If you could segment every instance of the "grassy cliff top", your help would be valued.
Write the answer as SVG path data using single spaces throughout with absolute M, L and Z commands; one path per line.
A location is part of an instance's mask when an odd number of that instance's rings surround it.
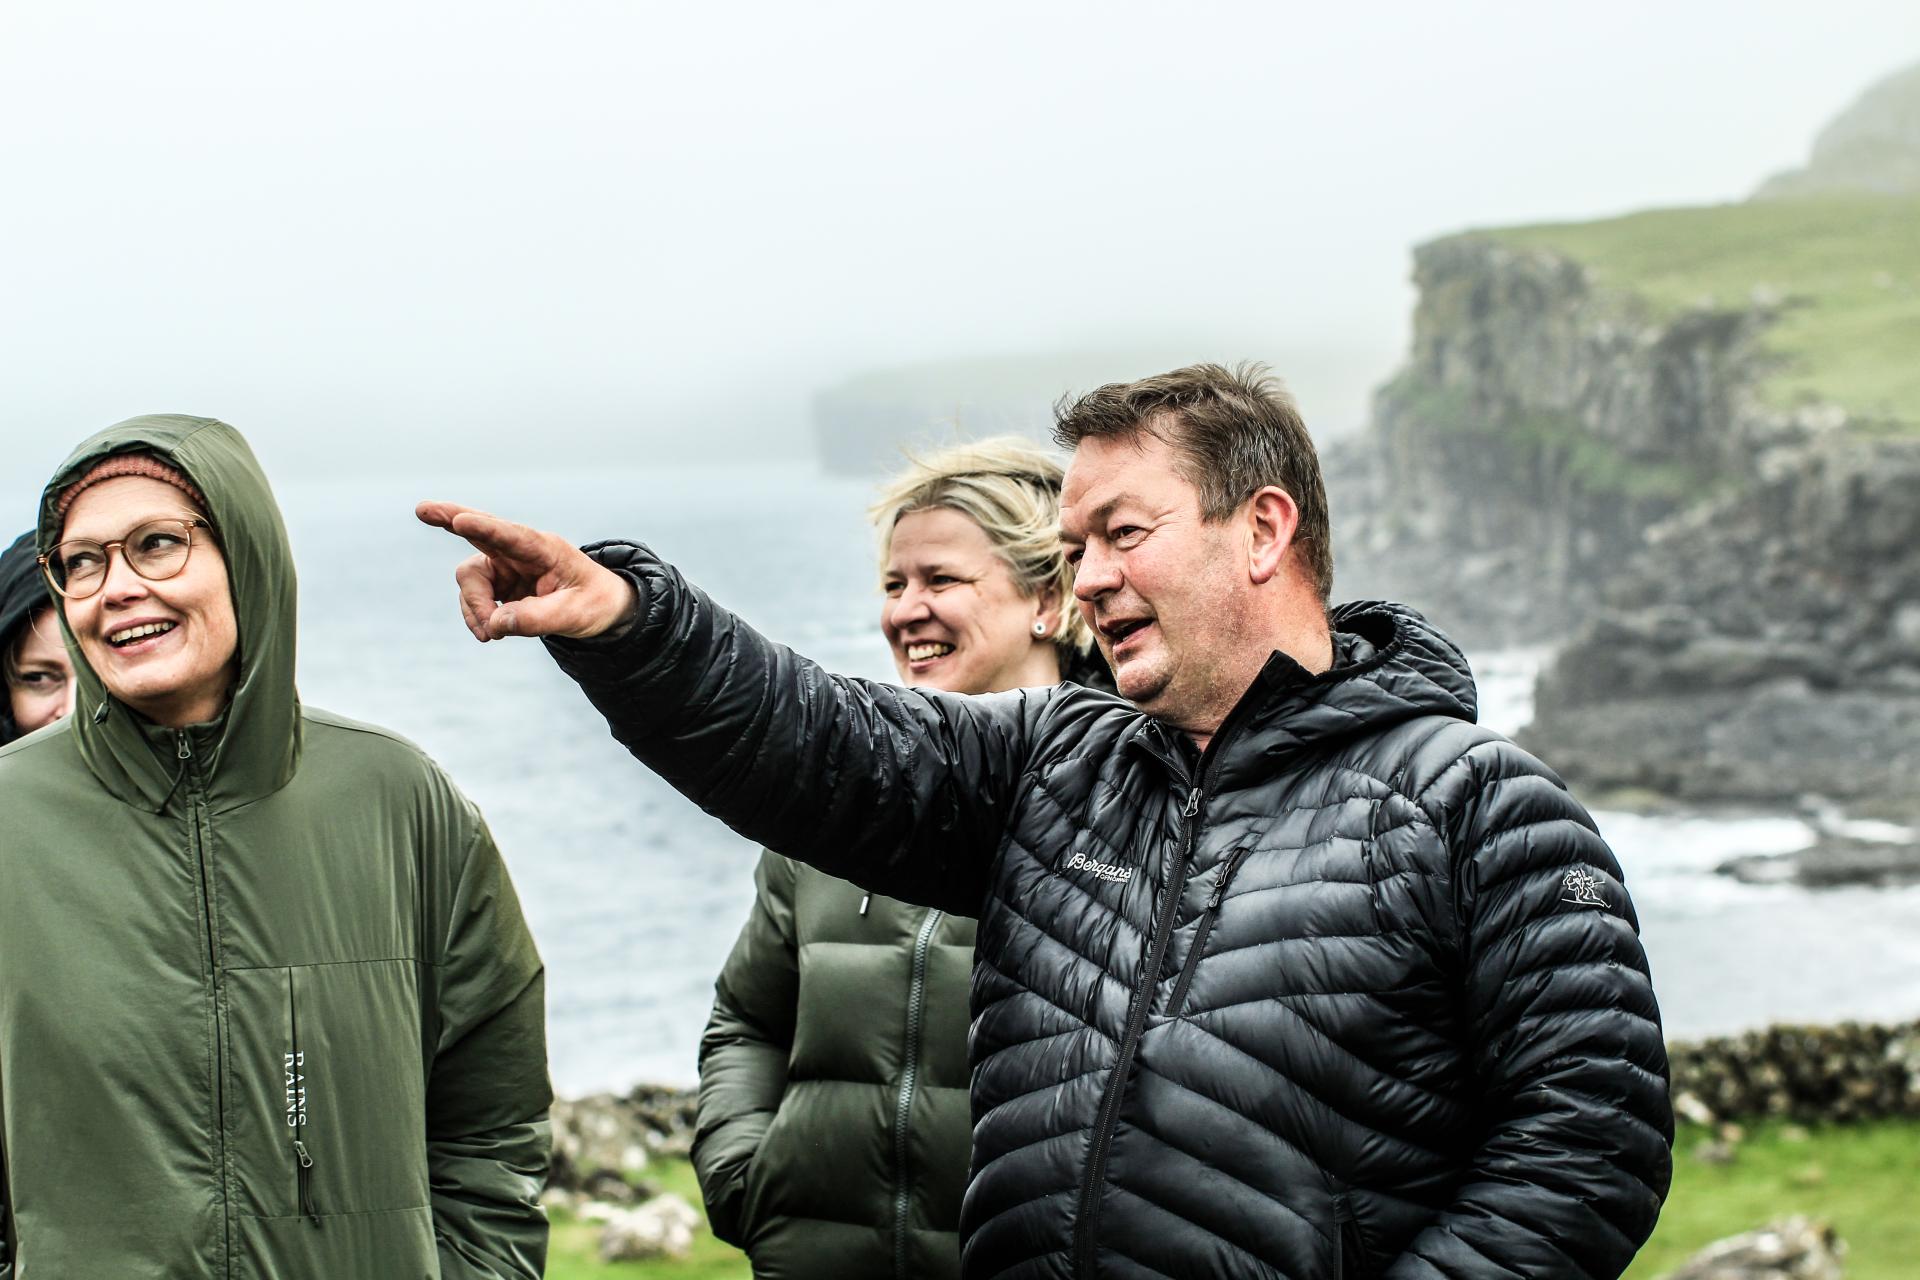
M 1838 404 L 1857 418 L 1897 421 L 1920 430 L 1920 196 L 1832 196 L 1638 213 L 1597 222 L 1523 227 L 1476 233 L 1506 244 L 1552 251 L 1583 264 L 1596 288 L 1635 296 L 1661 316 L 1700 306 L 1730 308 L 1783 299 L 1788 305 L 1769 334 L 1768 346 L 1783 362 L 1763 389 L 1771 402 L 1785 406 L 1818 399 Z

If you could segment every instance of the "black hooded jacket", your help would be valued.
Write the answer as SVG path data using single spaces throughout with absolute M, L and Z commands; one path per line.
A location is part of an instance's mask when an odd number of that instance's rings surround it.
M 1672 1125 L 1659 1015 L 1620 868 L 1585 813 L 1543 764 L 1474 722 L 1474 687 L 1460 652 L 1408 609 L 1354 604 L 1335 611 L 1336 667 L 1317 677 L 1276 653 L 1203 754 L 1118 698 L 1067 686 L 969 698 L 836 677 L 759 636 L 642 548 L 617 542 L 590 549 L 638 585 L 641 614 L 620 638 L 550 645 L 633 754 L 744 835 L 880 893 L 979 917 L 970 1048 L 975 1143 L 961 1226 L 966 1277 L 1617 1277 L 1651 1231 L 1669 1182 Z
M 0 653 L 4 653 L 15 641 L 35 610 L 50 603 L 50 593 L 36 563 L 35 533 L 30 530 L 18 538 L 0 557 Z M 0 689 L 0 746 L 11 741 L 19 734 L 12 716 L 10 701 Z

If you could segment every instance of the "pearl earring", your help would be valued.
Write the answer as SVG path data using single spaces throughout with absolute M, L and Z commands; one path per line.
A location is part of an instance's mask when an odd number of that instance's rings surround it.
M 1033 625 L 1033 634 L 1037 637 L 1044 637 L 1046 634 L 1046 624 L 1042 621 L 1036 621 Z

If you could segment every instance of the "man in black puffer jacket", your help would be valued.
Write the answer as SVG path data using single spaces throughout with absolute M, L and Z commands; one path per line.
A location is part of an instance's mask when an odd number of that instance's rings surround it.
M 1060 439 L 1076 448 L 1061 515 L 1080 605 L 1099 633 L 1126 701 L 1068 686 L 970 698 L 838 678 L 758 635 L 637 544 L 601 543 L 584 556 L 556 538 L 449 505 L 423 504 L 421 517 L 462 534 L 483 551 L 459 569 L 468 624 L 480 638 L 541 634 L 636 757 L 748 837 L 887 895 L 979 917 L 971 1041 L 974 1156 L 962 1217 L 964 1275 L 986 1277 L 1617 1277 L 1651 1231 L 1669 1180 L 1672 1125 L 1659 1016 L 1619 867 L 1580 806 L 1544 765 L 1475 723 L 1474 685 L 1460 652 L 1410 610 L 1384 604 L 1323 608 L 1332 573 L 1319 468 L 1290 401 L 1260 373 L 1203 366 L 1093 393 L 1062 413 Z

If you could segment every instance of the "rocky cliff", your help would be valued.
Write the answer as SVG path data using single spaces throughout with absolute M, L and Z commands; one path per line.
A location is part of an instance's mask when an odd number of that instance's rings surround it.
M 1756 442 L 1780 433 L 1778 416 L 1755 412 L 1753 388 L 1771 360 L 1758 341 L 1772 317 L 1768 307 L 1705 305 L 1658 317 L 1635 297 L 1598 288 L 1583 265 L 1561 254 L 1474 235 L 1443 239 L 1416 251 L 1414 277 L 1420 291 L 1410 361 L 1377 395 L 1372 431 L 1353 444 L 1329 452 L 1345 595 L 1357 587 L 1416 601 L 1445 625 L 1483 644 L 1561 637 L 1588 617 L 1598 602 L 1595 589 L 1643 545 L 1647 528 L 1738 482 Z
M 1843 191 L 1868 191 L 1891 194 L 1920 192 L 1920 63 L 1892 74 L 1875 84 L 1819 133 L 1806 166 L 1773 176 L 1756 191 L 1755 199 L 1780 199 Z
M 1897 817 L 1920 813 L 1920 438 L 1865 438 L 1835 429 L 1798 447 L 1779 450 L 1752 484 L 1649 531 L 1646 548 L 1605 584 L 1602 606 L 1545 670 L 1536 691 L 1535 721 L 1522 740 L 1577 781 L 1598 787 L 1646 789 L 1684 798 L 1774 800 L 1817 794 Z
M 1647 790 L 1690 799 L 1774 800 L 1813 793 L 1908 816 L 1920 810 L 1920 200 L 1907 197 L 1854 197 L 1654 213 L 1600 224 L 1465 234 L 1417 250 L 1415 335 L 1406 368 L 1379 393 L 1371 431 L 1330 458 L 1343 596 L 1377 592 L 1404 597 L 1477 645 L 1526 640 L 1561 644 L 1537 687 L 1535 724 L 1522 737 L 1579 786 Z

